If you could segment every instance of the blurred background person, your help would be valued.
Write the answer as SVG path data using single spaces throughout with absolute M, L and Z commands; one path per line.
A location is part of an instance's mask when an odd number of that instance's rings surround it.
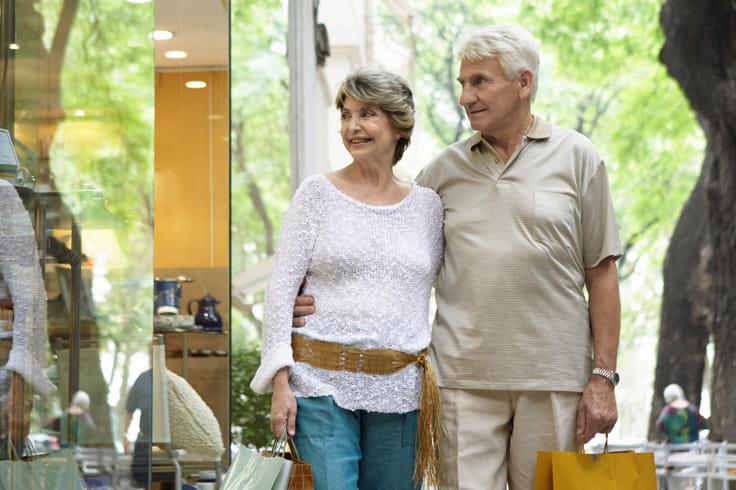
M 48 424 L 48 428 L 52 431 L 54 431 L 61 441 L 68 441 L 63 445 L 70 447 L 78 445 L 85 445 L 88 441 L 96 426 L 90 413 L 89 414 L 90 400 L 89 395 L 83 391 L 77 391 L 73 396 L 70 406 L 58 417 L 51 420 Z M 69 441 L 66 436 L 70 437 Z
M 700 414 L 696 406 L 688 401 L 681 386 L 677 384 L 671 384 L 664 388 L 663 394 L 666 405 L 661 412 L 657 422 L 658 429 L 664 437 L 664 441 L 669 443 L 676 444 L 695 442 L 699 440 L 699 431 L 707 428 L 707 422 L 704 417 Z

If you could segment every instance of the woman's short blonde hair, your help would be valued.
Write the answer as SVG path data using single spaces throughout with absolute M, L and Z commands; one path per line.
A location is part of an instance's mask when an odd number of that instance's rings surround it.
M 363 67 L 348 75 L 339 85 L 335 101 L 336 109 L 341 110 L 347 97 L 352 98 L 360 103 L 374 105 L 386 113 L 392 125 L 397 131 L 399 136 L 394 155 L 393 164 L 397 163 L 402 157 L 411 140 L 411 136 L 415 123 L 415 109 L 412 91 L 405 79 L 392 73 L 375 69 Z

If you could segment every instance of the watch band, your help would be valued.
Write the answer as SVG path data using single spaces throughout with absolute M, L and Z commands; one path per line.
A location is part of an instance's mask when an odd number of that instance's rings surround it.
M 619 382 L 619 374 L 614 371 L 601 368 L 595 368 L 592 370 L 592 374 L 601 376 L 607 379 L 611 384 L 615 388 Z

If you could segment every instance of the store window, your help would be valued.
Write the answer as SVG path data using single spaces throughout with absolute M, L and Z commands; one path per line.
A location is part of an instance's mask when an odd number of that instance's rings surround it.
M 97 465 L 94 460 L 110 462 L 125 458 L 126 394 L 138 373 L 148 368 L 152 326 L 154 123 L 154 78 L 153 41 L 148 37 L 154 24 L 154 5 L 107 1 L 93 2 L 61 0 L 31 2 L 4 0 L 0 4 L 2 19 L 2 72 L 0 126 L 10 133 L 24 178 L 14 183 L 25 204 L 35 235 L 46 300 L 44 308 L 32 311 L 24 308 L 32 289 L 15 289 L 6 299 L 14 303 L 15 323 L 10 353 L 34 343 L 45 358 L 37 360 L 38 372 L 24 372 L 24 381 L 35 389 L 39 379 L 47 379 L 57 387 L 53 393 L 29 392 L 32 409 L 24 412 L 30 423 L 28 437 L 35 445 L 27 450 L 41 454 L 67 448 L 77 457 L 81 475 L 111 479 L 110 465 Z M 6 243 L 1 246 L 6 254 L 13 247 Z M 30 318 L 46 310 L 45 318 Z
M 169 424 L 155 418 L 157 412 L 154 406 L 154 443 L 156 423 L 168 425 L 172 446 L 188 451 L 181 463 L 182 481 L 210 483 L 228 462 L 230 425 L 230 249 L 230 213 L 229 2 L 221 0 L 154 0 L 155 22 L 155 78 L 154 285 L 157 300 L 154 313 L 154 334 L 164 352 L 159 359 L 167 368 Z M 161 468 L 153 457 L 152 480 L 167 479 L 167 468 Z M 188 394 L 172 393 L 172 386 L 186 387 Z
M 158 417 L 152 394 L 157 388 L 143 382 L 152 365 L 152 345 L 161 337 L 166 369 L 180 377 L 210 412 L 220 437 L 221 459 L 225 463 L 229 444 L 230 264 L 229 3 L 221 0 L 38 0 L 0 0 L 0 126 L 13 143 L 11 152 L 22 169 L 20 179 L 6 166 L 1 167 L 5 190 L 12 186 L 22 203 L 36 243 L 42 291 L 48 299 L 36 313 L 34 333 L 14 327 L 25 323 L 27 296 L 24 290 L 0 286 L 2 322 L 6 358 L 33 341 L 42 357 L 24 375 L 31 388 L 24 414 L 31 427 L 26 431 L 38 454 L 68 448 L 78 464 L 81 477 L 100 488 L 125 488 L 133 483 L 134 444 L 156 436 Z M 195 455 L 193 470 L 183 469 L 184 479 L 216 474 L 211 454 Z M 139 485 L 146 489 L 158 479 L 171 479 L 171 464 L 160 471 L 144 459 Z M 10 282 L 12 265 L 6 260 L 0 282 Z M 136 403 L 130 398 L 138 380 L 143 386 Z M 16 243 L 0 243 L 0 253 Z M 204 417 L 187 417 L 201 426 Z
M 14 330 L 13 348 L 23 344 L 26 336 L 47 344 L 46 375 L 58 389 L 49 396 L 33 395 L 30 435 L 40 453 L 61 448 L 94 447 L 107 454 L 123 453 L 124 397 L 137 368 L 147 365 L 147 346 L 151 338 L 152 257 L 153 133 L 153 41 L 147 38 L 153 24 L 153 6 L 128 4 L 122 9 L 116 2 L 26 1 L 2 1 L 2 126 L 11 133 L 20 165 L 29 170 L 30 178 L 18 183 L 36 235 L 46 297 L 46 320 L 33 323 L 48 330 L 45 336 Z M 21 293 L 10 299 L 17 305 L 25 301 Z

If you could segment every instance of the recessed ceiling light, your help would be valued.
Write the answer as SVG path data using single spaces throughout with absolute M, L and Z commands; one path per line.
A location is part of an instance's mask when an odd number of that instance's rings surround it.
M 149 34 L 149 37 L 155 40 L 168 40 L 173 38 L 173 34 L 171 31 L 163 30 L 156 30 Z
M 174 59 L 178 59 L 185 58 L 189 55 L 186 51 L 178 50 L 170 50 L 172 51 L 167 51 L 164 56 L 167 58 Z
M 206 82 L 202 81 L 194 80 L 189 81 L 185 82 L 185 86 L 188 88 L 197 89 L 201 88 L 205 88 L 207 86 Z
M 8 46 L 9 49 L 12 50 L 19 50 L 20 48 L 20 46 L 16 43 L 10 43 Z

